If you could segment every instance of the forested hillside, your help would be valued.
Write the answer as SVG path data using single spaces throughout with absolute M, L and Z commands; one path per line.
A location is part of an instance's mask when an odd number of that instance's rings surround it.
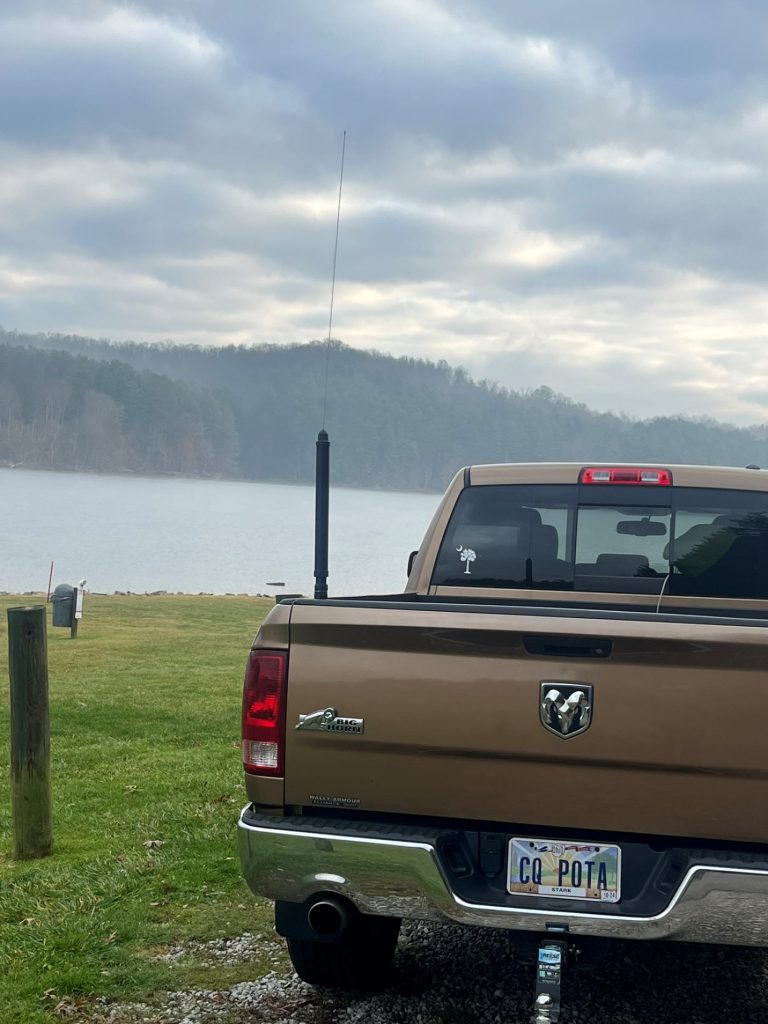
M 21 465 L 38 468 L 225 476 L 238 472 L 237 435 L 227 403 L 215 395 L 151 372 L 139 372 L 118 360 L 102 361 L 57 351 L 42 351 L 18 346 L 0 345 L 0 465 Z
M 739 428 L 709 420 L 666 417 L 640 421 L 608 413 L 597 413 L 543 387 L 531 392 L 513 392 L 488 382 L 474 382 L 463 370 L 410 358 L 397 359 L 379 353 L 356 350 L 334 343 L 330 349 L 327 425 L 332 441 L 332 476 L 335 484 L 410 489 L 442 489 L 458 467 L 468 463 L 539 460 L 684 462 L 727 465 L 768 464 L 768 431 L 765 426 Z M 212 465 L 246 478 L 306 482 L 313 478 L 314 440 L 322 422 L 322 399 L 326 354 L 323 344 L 214 348 L 117 344 L 69 336 L 32 336 L 0 331 L 0 343 L 31 346 L 49 353 L 59 350 L 113 362 L 117 359 L 138 370 L 162 374 L 210 393 L 182 391 L 218 426 L 219 446 L 204 459 L 169 459 L 178 472 L 212 472 Z M 235 424 L 239 451 L 228 440 L 224 400 Z M 164 419 L 166 399 L 158 396 L 144 411 Z M 110 462 L 108 443 L 100 445 L 99 469 Z M 140 425 L 128 418 L 119 421 L 130 438 Z M 100 384 L 86 387 L 110 395 L 119 407 L 127 405 Z M 136 462 L 115 454 L 115 464 L 136 469 Z M 186 434 L 193 437 L 188 409 Z M 121 418 L 113 409 L 112 424 Z M 76 464 L 70 454 L 65 465 Z

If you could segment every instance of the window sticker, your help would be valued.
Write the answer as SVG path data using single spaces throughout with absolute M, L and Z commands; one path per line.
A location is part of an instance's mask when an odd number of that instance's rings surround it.
M 473 549 L 466 547 L 460 545 L 456 550 L 460 555 L 460 559 L 465 565 L 464 573 L 468 575 L 471 574 L 470 568 L 470 564 L 475 561 L 477 557 L 476 553 Z

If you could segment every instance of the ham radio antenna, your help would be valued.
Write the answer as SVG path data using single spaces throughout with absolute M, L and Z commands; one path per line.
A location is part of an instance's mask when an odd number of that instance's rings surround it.
M 325 427 L 326 423 L 330 353 L 340 221 L 346 139 L 346 130 L 343 134 L 334 248 L 333 253 L 332 276 L 328 333 L 325 346 L 325 359 L 322 425 L 316 443 L 315 514 L 315 550 L 314 573 L 315 580 L 314 599 L 326 599 L 328 595 L 328 533 L 329 511 L 329 469 L 330 441 Z

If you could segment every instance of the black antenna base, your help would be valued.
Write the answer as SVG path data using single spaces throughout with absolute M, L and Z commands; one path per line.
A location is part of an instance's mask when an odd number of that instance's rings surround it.
M 315 580 L 314 599 L 319 600 L 328 599 L 328 556 L 329 514 L 329 466 L 330 444 L 328 434 L 324 428 L 318 434 L 316 445 L 315 516 L 315 555 L 314 574 Z

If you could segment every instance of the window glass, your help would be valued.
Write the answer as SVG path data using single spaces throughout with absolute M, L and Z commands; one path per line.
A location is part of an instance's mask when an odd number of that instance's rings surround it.
M 613 591 L 639 592 L 659 590 L 659 577 L 664 578 L 669 572 L 667 552 L 670 539 L 671 509 L 662 507 L 614 506 L 583 506 L 579 508 L 576 538 L 576 559 L 575 572 L 578 589 L 601 589 Z M 653 581 L 646 584 L 627 583 L 634 580 Z
M 573 577 L 573 562 L 569 554 L 573 529 L 576 488 L 543 485 L 539 487 L 506 485 L 468 488 L 460 495 L 438 556 L 432 582 L 438 585 L 496 587 L 527 587 L 555 589 L 571 589 Z
M 683 596 L 768 598 L 768 496 L 751 492 L 688 490 L 681 490 L 676 494 L 675 536 L 668 553 L 674 571 L 670 581 L 670 593 Z
M 668 488 L 663 497 L 672 507 L 640 505 L 641 496 L 633 487 L 618 495 L 616 487 L 590 489 L 587 502 L 577 507 L 578 487 L 547 485 L 533 486 L 499 485 L 469 487 L 460 494 L 438 556 L 432 582 L 444 586 L 516 588 L 659 594 L 668 576 L 665 592 L 676 596 L 768 599 L 768 495 L 752 492 L 682 488 Z M 660 496 L 644 495 L 646 503 Z

